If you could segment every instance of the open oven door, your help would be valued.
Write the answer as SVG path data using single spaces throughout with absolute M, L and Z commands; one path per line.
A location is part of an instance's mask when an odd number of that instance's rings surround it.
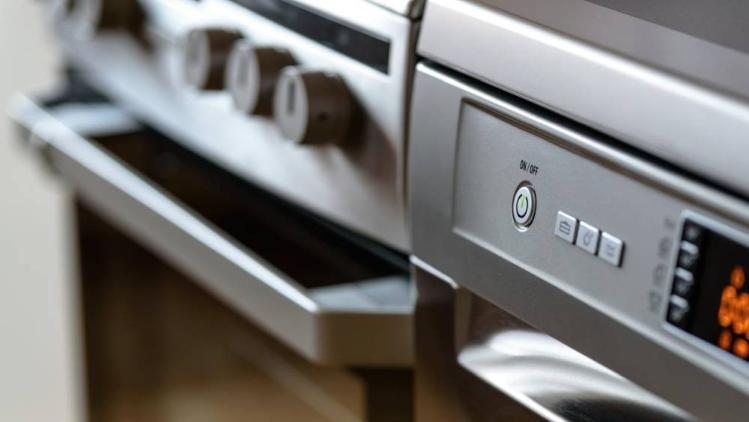
M 73 87 L 61 95 L 41 100 L 19 95 L 12 106 L 11 114 L 27 147 L 58 177 L 73 189 L 78 201 L 78 224 L 82 277 L 93 274 L 83 292 L 102 291 L 102 277 L 131 278 L 145 287 L 134 302 L 152 302 L 150 295 L 165 294 L 142 280 L 150 277 L 156 280 L 163 274 L 141 268 L 148 259 L 118 257 L 107 242 L 94 242 L 88 226 L 100 225 L 98 219 L 199 286 L 223 306 L 245 324 L 237 330 L 225 329 L 231 318 L 197 321 L 187 305 L 176 328 L 195 337 L 205 336 L 205 341 L 238 342 L 236 338 L 255 327 L 275 345 L 271 348 L 295 362 L 304 361 L 303 370 L 285 368 L 274 372 L 283 385 L 292 385 L 302 399 L 323 402 L 327 417 L 339 420 L 411 420 L 412 292 L 405 256 L 341 228 L 237 178 L 162 135 L 144 127 L 123 110 L 93 93 Z M 356 388 L 339 387 L 330 400 L 321 400 L 314 383 L 341 385 L 342 371 L 364 379 L 364 405 L 337 406 L 329 404 L 355 394 Z M 155 366 L 149 361 L 172 362 L 200 352 L 192 350 L 160 350 L 154 337 L 143 346 L 154 351 L 141 356 L 141 370 Z M 96 341 L 89 329 L 98 317 L 122 322 L 120 299 L 113 306 L 95 305 L 104 315 L 84 315 L 88 342 Z M 109 334 L 103 322 L 98 323 L 109 340 L 121 345 L 132 326 L 125 323 L 125 332 Z M 261 369 L 273 371 L 273 364 L 260 360 Z M 88 356 L 87 366 L 96 364 L 97 356 Z M 187 343 L 201 347 L 199 337 Z M 263 354 L 255 349 L 253 358 Z M 128 262 L 120 265 L 106 261 Z

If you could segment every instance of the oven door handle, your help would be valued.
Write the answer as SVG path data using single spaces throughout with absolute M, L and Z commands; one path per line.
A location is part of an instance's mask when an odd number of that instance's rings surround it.
M 480 324 L 486 324 L 486 319 L 477 308 L 484 308 L 488 305 L 477 305 L 475 296 L 454 284 L 454 338 L 457 364 L 478 379 L 546 419 L 552 421 L 607 419 L 615 415 L 624 420 L 690 421 L 691 417 L 679 409 L 548 335 L 535 330 L 499 308 L 492 310 L 492 320 L 498 321 L 491 330 Z
M 356 299 L 363 287 L 353 284 L 343 291 L 334 289 L 307 290 L 251 251 L 227 237 L 220 230 L 83 136 L 86 130 L 101 131 L 102 127 L 76 130 L 28 97 L 17 97 L 12 106 L 11 113 L 20 130 L 22 138 L 28 139 L 52 170 L 74 188 L 82 200 L 161 257 L 191 275 L 195 281 L 305 357 L 318 364 L 342 366 L 407 366 L 412 360 L 411 331 L 412 304 L 395 303 L 391 305 Z M 410 294 L 404 275 L 373 281 L 393 289 L 392 296 Z M 107 104 L 114 125 L 126 129 L 127 114 L 112 118 L 112 106 Z M 371 334 L 376 333 L 376 346 Z M 98 121 L 84 118 L 78 121 Z

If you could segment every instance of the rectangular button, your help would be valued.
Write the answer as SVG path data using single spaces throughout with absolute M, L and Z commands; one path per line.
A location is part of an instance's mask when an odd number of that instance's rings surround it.
M 693 275 L 687 271 L 681 268 L 676 268 L 675 273 L 674 279 L 672 287 L 672 293 L 681 297 L 687 300 L 690 300 L 694 285 Z
M 670 299 L 667 318 L 670 323 L 684 329 L 687 327 L 690 308 L 689 303 L 683 298 L 678 296 L 672 295 Z
M 577 230 L 578 220 L 575 218 L 563 212 L 559 211 L 557 214 L 556 222 L 554 232 L 556 236 L 570 243 L 574 243 Z
M 682 240 L 693 244 L 699 248 L 702 244 L 704 237 L 704 229 L 697 224 L 687 219 L 684 223 L 682 233 Z
M 682 268 L 690 272 L 694 273 L 698 264 L 699 258 L 699 250 L 696 245 L 685 241 L 682 241 L 677 261 L 677 265 Z
M 598 249 L 598 245 L 600 236 L 600 230 L 589 224 L 584 222 L 580 222 L 578 232 L 575 243 L 577 246 L 591 254 L 595 255 Z
M 617 267 L 620 267 L 623 254 L 624 244 L 622 240 L 606 232 L 602 234 L 598 255 L 600 258 Z

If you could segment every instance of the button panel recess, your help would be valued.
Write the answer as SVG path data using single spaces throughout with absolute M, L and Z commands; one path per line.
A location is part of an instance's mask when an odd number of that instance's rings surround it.
M 554 230 L 555 236 L 568 242 L 593 255 L 597 256 L 601 259 L 616 267 L 621 266 L 625 246 L 622 240 L 608 232 L 603 232 L 595 226 L 580 220 L 573 216 L 564 212 L 560 211 L 557 214 Z

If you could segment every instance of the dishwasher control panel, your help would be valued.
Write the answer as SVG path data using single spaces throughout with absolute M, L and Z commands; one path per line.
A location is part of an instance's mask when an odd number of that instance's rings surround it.
M 749 288 L 744 281 L 749 267 L 749 202 L 631 148 L 624 143 L 506 93 L 456 79 L 430 66 L 420 66 L 415 85 L 410 161 L 410 192 L 413 250 L 417 259 L 529 324 L 707 420 L 732 420 L 721 410 L 743 400 L 749 392 Z M 426 111 L 431 104 L 440 104 L 441 119 Z M 701 400 L 695 400 L 694 384 L 685 380 L 699 380 Z

